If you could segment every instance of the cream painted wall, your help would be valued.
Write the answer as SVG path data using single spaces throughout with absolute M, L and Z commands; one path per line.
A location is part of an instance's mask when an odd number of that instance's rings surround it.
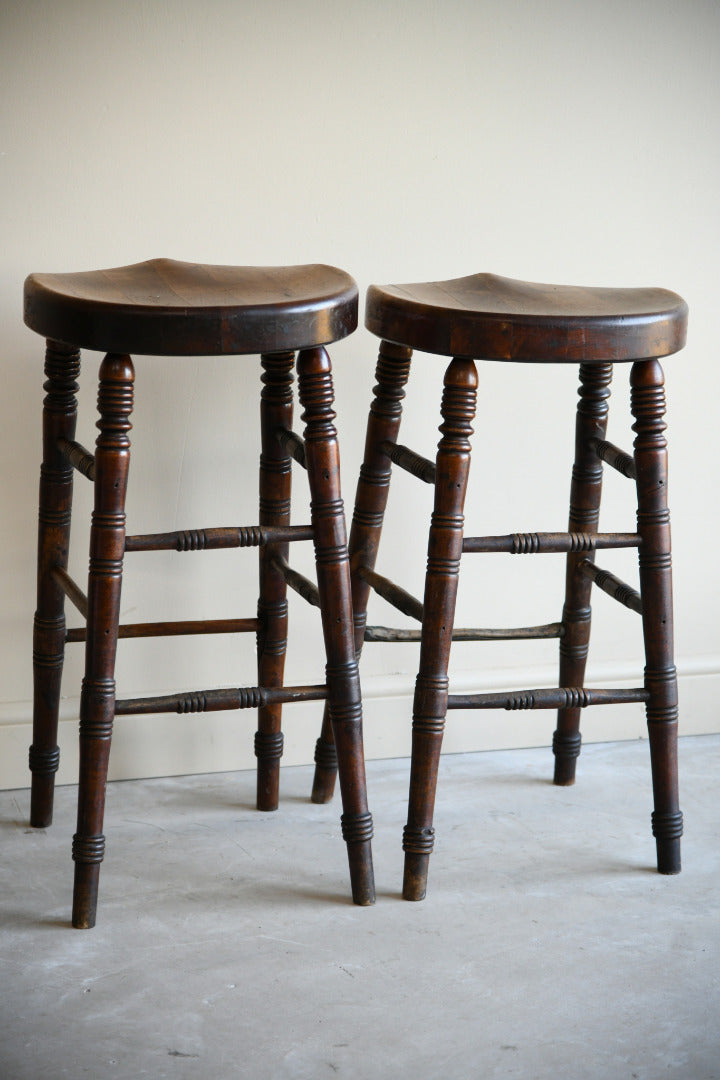
M 717 622 L 718 562 L 709 544 L 719 525 L 714 476 L 716 412 L 720 399 L 716 341 L 720 168 L 718 138 L 720 6 L 714 2 L 532 0 L 306 0 L 127 0 L 5 0 L 0 9 L 1 340 L 3 381 L 2 558 L 3 601 L 0 619 L 0 785 L 27 785 L 42 343 L 21 325 L 21 288 L 27 272 L 114 266 L 159 255 L 227 264 L 326 261 L 349 269 L 361 284 L 458 276 L 482 270 L 545 281 L 668 286 L 688 298 L 692 321 L 688 349 L 667 363 L 678 644 L 683 731 L 719 731 L 720 639 Z M 249 359 L 169 360 L 140 359 L 128 514 L 133 532 L 255 522 L 258 368 Z M 563 528 L 566 516 L 576 372 L 483 365 L 467 530 L 481 532 Z M 253 614 L 255 603 L 255 557 L 250 553 L 128 557 L 122 615 L 132 620 Z M 111 771 L 115 778 L 252 765 L 252 715 L 117 720 Z M 117 674 L 123 695 L 256 681 L 246 638 L 122 644 Z M 559 617 L 563 562 L 479 558 L 465 568 L 458 615 L 460 624 L 510 625 Z M 369 756 L 407 753 L 415 647 L 367 647 L 362 666 Z M 377 343 L 362 329 L 334 349 L 345 499 L 352 504 Z M 451 674 L 457 689 L 552 684 L 556 665 L 553 644 L 456 646 Z M 401 474 L 395 483 L 379 570 L 421 593 L 429 493 Z M 642 662 L 638 620 L 598 597 L 590 676 L 599 685 L 636 677 Z M 450 750 L 548 742 L 554 717 L 544 714 L 452 717 L 445 745 Z M 402 438 L 422 452 L 434 450 L 442 363 L 418 356 Z M 316 615 L 293 598 L 289 680 L 313 682 L 323 677 Z M 80 650 L 66 664 L 60 781 L 75 777 Z M 589 739 L 642 735 L 642 709 L 590 710 L 584 729 Z M 287 709 L 287 761 L 309 761 L 317 729 L 317 707 Z M 613 474 L 607 478 L 603 528 L 632 528 L 632 493 Z M 72 570 L 81 579 L 86 570 L 89 486 L 78 480 Z M 92 443 L 97 355 L 85 356 L 79 439 Z M 609 437 L 627 447 L 626 370 L 620 369 Z M 603 561 L 632 580 L 632 560 L 619 554 Z M 296 522 L 305 519 L 303 475 L 297 476 Z M 379 600 L 373 621 L 393 621 Z

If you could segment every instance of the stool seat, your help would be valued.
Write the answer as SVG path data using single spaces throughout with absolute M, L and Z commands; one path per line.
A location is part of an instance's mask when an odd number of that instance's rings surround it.
M 357 325 L 358 292 L 355 282 L 347 273 L 327 265 L 252 267 L 204 265 L 166 259 L 154 259 L 139 264 L 103 270 L 62 274 L 33 274 L 25 280 L 25 324 L 46 338 L 97 351 L 157 355 L 206 355 L 274 353 L 329 344 L 350 334 Z
M 371 287 L 367 293 L 366 327 L 381 339 L 442 356 L 464 356 L 478 359 L 535 362 L 591 362 L 626 361 L 665 356 L 680 350 L 686 342 L 687 306 L 679 295 L 661 288 L 605 288 L 539 284 L 483 273 L 448 281 Z

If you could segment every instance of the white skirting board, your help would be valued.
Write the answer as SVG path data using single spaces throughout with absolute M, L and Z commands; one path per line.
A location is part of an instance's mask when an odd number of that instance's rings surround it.
M 256 726 L 254 710 L 221 713 L 118 717 L 115 721 L 108 777 L 113 780 L 227 771 L 254 768 L 253 738 Z M 517 711 L 490 710 L 486 711 L 453 711 L 448 716 L 442 751 L 453 753 L 550 745 L 556 717 L 553 710 Z M 409 756 L 412 708 L 412 680 L 401 675 L 363 680 L 365 750 L 367 760 Z M 692 735 L 720 733 L 720 658 L 712 657 L 679 662 L 680 734 Z M 0 705 L 0 790 L 28 787 L 27 754 L 31 739 L 30 702 Z M 582 727 L 584 742 L 603 742 L 647 737 L 643 705 L 633 704 L 596 707 L 584 710 Z M 311 763 L 322 714 L 322 702 L 306 702 L 284 708 L 285 766 Z M 486 674 L 481 683 L 465 674 L 451 680 L 451 693 L 552 686 L 556 672 L 540 668 L 522 673 L 512 670 Z M 77 783 L 78 747 L 77 730 L 78 698 L 62 701 L 59 740 L 61 754 L 58 784 Z M 610 666 L 589 671 L 588 686 L 641 686 L 642 680 L 626 669 Z

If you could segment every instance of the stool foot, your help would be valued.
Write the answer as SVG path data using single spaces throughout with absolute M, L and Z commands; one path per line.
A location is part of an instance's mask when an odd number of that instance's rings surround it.
M 372 816 L 368 810 L 362 736 L 362 717 L 357 664 L 354 660 L 345 665 L 345 670 L 328 668 L 327 674 L 334 728 L 338 759 L 338 771 L 343 809 L 341 820 L 342 835 L 347 847 L 352 897 L 355 904 L 365 906 L 375 903 L 375 890 L 371 846 L 373 831 Z
M 316 766 L 311 793 L 311 803 L 319 805 L 327 804 L 333 800 L 336 783 L 337 771 L 326 769 Z
M 337 774 L 337 770 L 324 769 L 316 766 L 311 793 L 311 801 L 313 804 L 322 805 L 330 803 L 333 799 L 335 790 Z
M 279 806 L 279 766 L 271 769 L 257 769 L 256 809 L 260 812 L 275 812 Z
M 576 779 L 576 759 L 566 759 L 562 760 L 556 760 L 554 769 L 553 782 L 554 786 L 574 786 Z
M 555 757 L 555 765 L 553 783 L 557 786 L 572 786 L 575 782 L 576 762 L 581 750 L 581 736 L 579 732 L 566 735 L 556 731 L 553 736 L 552 746 Z
M 348 844 L 348 855 L 351 886 L 351 892 L 353 903 L 359 906 L 369 906 L 375 904 L 375 887 L 372 857 L 371 842 L 369 840 L 356 844 Z
M 33 777 L 31 791 L 31 801 L 29 825 L 33 828 L 48 828 L 53 822 L 53 812 L 55 780 L 54 775 L 50 777 Z
M 407 824 L 403 832 L 403 848 L 405 852 L 403 888 L 403 899 L 411 901 L 419 901 L 425 899 L 430 856 L 433 852 L 435 831 L 432 827 L 415 827 Z
M 76 862 L 75 867 L 72 918 L 72 927 L 79 929 L 90 929 L 95 927 L 98 896 L 100 864 L 96 863 L 92 864 Z
M 363 813 L 343 813 L 341 817 L 342 833 L 347 845 L 350 873 L 352 898 L 354 903 L 361 906 L 367 906 L 375 903 L 375 890 L 371 848 L 373 830 L 372 815 L 368 812 Z
M 277 810 L 279 802 L 279 777 L 280 761 L 283 752 L 284 740 L 282 732 L 277 732 L 266 734 L 258 730 L 255 735 L 255 754 L 257 758 L 257 788 L 256 807 L 259 811 L 270 812 Z
M 29 759 L 32 776 L 30 819 L 30 825 L 34 828 L 43 828 L 48 827 L 52 824 L 55 778 L 59 763 L 59 748 L 55 747 L 44 751 L 38 750 L 34 744 L 30 747 Z
M 420 901 L 424 899 L 426 894 L 429 865 L 429 854 L 420 854 L 406 851 L 404 865 L 403 890 L 403 899 L 410 901 Z
M 656 839 L 657 861 L 657 869 L 660 874 L 667 875 L 673 875 L 681 872 L 681 841 L 679 837 L 671 840 L 666 840 Z
M 317 804 L 324 804 L 330 802 L 333 798 L 337 774 L 337 754 L 333 736 L 329 710 L 326 704 L 324 714 L 321 734 L 316 743 L 314 759 L 315 763 L 315 770 L 311 798 L 311 802 Z

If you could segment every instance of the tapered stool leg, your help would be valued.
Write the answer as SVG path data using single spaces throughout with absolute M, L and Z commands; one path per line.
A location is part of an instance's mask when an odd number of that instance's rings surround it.
M 674 661 L 670 518 L 667 503 L 667 446 L 664 434 L 665 395 L 663 370 L 657 359 L 634 363 L 631 373 L 631 401 L 636 437 L 634 445 L 638 504 L 639 562 L 645 654 L 645 687 L 650 696 L 646 706 L 650 748 L 654 798 L 652 830 L 656 840 L 658 872 L 666 874 L 678 873 L 681 868 L 680 840 L 683 828 L 683 819 L 679 807 L 677 745 L 678 705 L 676 672 Z
M 445 373 L 440 442 L 436 460 L 435 503 L 430 527 L 419 674 L 416 682 L 412 735 L 412 753 L 408 817 L 403 837 L 405 856 L 403 895 L 406 900 L 421 900 L 425 896 L 429 859 L 434 843 L 433 817 L 437 777 L 448 698 L 448 672 L 463 535 L 463 514 L 470 462 L 470 438 L 476 405 L 477 373 L 473 360 L 454 358 Z
M 72 347 L 48 340 L 45 363 L 46 391 L 43 413 L 43 458 L 40 481 L 38 536 L 37 605 L 34 622 L 33 643 L 34 698 L 33 705 L 33 741 L 28 754 L 32 777 L 30 823 L 32 827 L 46 827 L 52 823 L 55 774 L 59 764 L 59 750 L 57 746 L 58 717 L 65 641 L 64 593 L 51 575 L 53 568 L 67 569 L 70 534 L 73 482 L 73 469 L 58 445 L 59 439 L 74 440 L 77 412 L 77 379 L 80 369 L 80 352 Z
M 391 460 L 381 449 L 383 442 L 396 443 L 399 432 L 405 388 L 408 379 L 412 352 L 409 348 L 382 341 L 376 371 L 376 383 L 369 415 L 363 463 L 360 470 L 349 542 L 352 588 L 352 597 L 356 656 L 359 658 L 363 645 L 370 585 L 357 573 L 358 567 L 374 570 L 388 497 L 391 472 Z M 311 801 L 321 803 L 332 799 L 337 765 L 328 710 L 326 706 L 321 735 L 316 746 L 316 765 Z
M 602 465 L 591 440 L 605 438 L 613 364 L 582 364 L 580 368 L 580 383 L 576 422 L 575 460 L 572 475 L 568 532 L 596 534 L 598 526 L 602 486 Z M 566 589 L 562 620 L 563 635 L 560 640 L 559 686 L 581 688 L 584 682 L 591 627 L 591 579 L 579 572 L 578 565 L 583 560 L 594 561 L 594 550 L 567 554 Z M 571 785 L 575 780 L 576 763 L 581 747 L 580 720 L 582 710 L 578 708 L 558 709 L 556 730 L 553 737 L 553 750 L 555 757 L 554 784 Z
M 337 754 L 343 809 L 341 824 L 348 851 L 353 901 L 358 904 L 371 904 L 375 898 L 371 848 L 372 818 L 368 810 L 362 735 L 362 709 L 359 678 L 354 642 L 349 561 L 343 504 L 341 499 L 337 434 L 334 426 L 333 391 L 330 360 L 324 348 L 313 348 L 300 352 L 297 363 L 300 399 L 304 409 L 306 463 L 311 496 L 311 518 L 313 526 L 320 606 L 327 661 L 327 697 Z
M 101 364 L 98 400 L 99 419 L 95 458 L 95 500 L 91 526 L 86 657 L 80 707 L 80 766 L 77 831 L 73 841 L 75 876 L 72 923 L 77 928 L 91 928 L 95 923 L 100 865 L 104 856 L 105 838 L 102 834 L 108 763 L 115 707 L 115 684 L 114 680 L 125 535 L 125 502 L 130 451 L 128 434 L 133 401 L 133 365 L 129 356 L 108 353 Z
M 261 431 L 260 488 L 259 522 L 261 526 L 281 526 L 290 524 L 291 469 L 292 460 L 275 435 L 279 428 L 292 429 L 293 404 L 292 389 L 294 353 L 288 352 L 262 357 Z M 287 588 L 285 579 L 273 563 L 277 556 L 287 561 L 289 544 L 285 543 L 270 543 L 260 547 L 260 594 L 258 608 L 258 682 L 261 687 L 278 687 L 283 685 L 288 623 Z M 255 751 L 257 758 L 257 809 L 267 811 L 276 810 L 278 805 L 280 760 L 284 748 L 281 727 L 282 704 L 262 705 L 258 711 L 258 730 L 255 737 Z

